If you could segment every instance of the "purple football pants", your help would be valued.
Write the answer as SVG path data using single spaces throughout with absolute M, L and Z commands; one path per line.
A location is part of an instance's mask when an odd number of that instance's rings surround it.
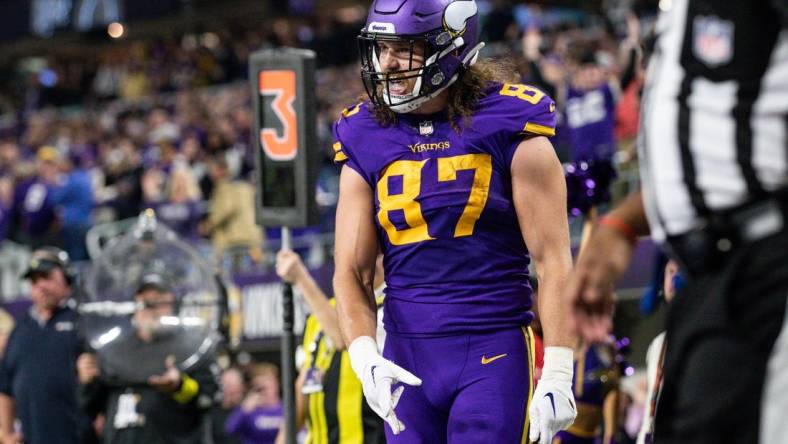
M 527 419 L 528 402 L 532 393 L 533 343 L 529 328 L 515 328 L 486 333 L 423 338 L 405 337 L 387 332 L 383 355 L 423 380 L 421 387 L 406 386 L 395 412 L 407 428 L 396 437 L 386 425 L 386 437 L 388 443 L 464 443 L 493 443 L 510 444 L 527 442 L 528 426 Z

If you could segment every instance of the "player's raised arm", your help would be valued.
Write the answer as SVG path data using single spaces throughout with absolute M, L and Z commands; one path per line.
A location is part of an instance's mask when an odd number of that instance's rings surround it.
M 513 198 L 522 234 L 535 265 L 540 288 L 538 301 L 545 342 L 545 361 L 542 376 L 533 397 L 530 410 L 531 422 L 530 440 L 548 444 L 555 433 L 570 426 L 577 415 L 571 388 L 573 369 L 573 356 L 572 347 L 575 340 L 567 323 L 569 310 L 562 302 L 561 293 L 571 270 L 571 256 L 566 204 L 566 189 L 563 171 L 550 142 L 544 137 L 532 137 L 520 143 L 516 151 L 511 165 Z

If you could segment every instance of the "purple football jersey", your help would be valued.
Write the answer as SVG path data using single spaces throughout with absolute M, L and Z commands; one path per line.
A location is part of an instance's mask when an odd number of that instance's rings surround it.
M 591 161 L 601 159 L 610 159 L 615 150 L 614 130 L 615 126 L 615 96 L 610 84 L 605 83 L 595 89 L 587 91 L 582 91 L 569 87 L 567 93 L 565 110 L 567 126 L 573 161 Z
M 371 113 L 368 101 L 347 109 L 334 127 L 336 160 L 355 170 L 368 182 L 375 196 L 375 221 L 383 252 L 387 286 L 383 320 L 387 330 L 402 335 L 438 335 L 522 326 L 531 321 L 531 289 L 528 282 L 529 255 L 521 233 L 512 199 L 510 164 L 517 146 L 528 135 L 553 136 L 555 126 L 555 104 L 551 98 L 533 87 L 517 84 L 497 84 L 487 90 L 469 124 L 459 133 L 452 128 L 445 112 L 429 115 L 402 114 L 391 126 L 382 127 Z
M 55 212 L 54 205 L 52 201 L 53 187 L 39 180 L 35 179 L 18 185 L 15 191 L 15 207 L 20 219 L 23 230 L 31 236 L 36 236 L 41 235 L 51 229 L 55 221 Z

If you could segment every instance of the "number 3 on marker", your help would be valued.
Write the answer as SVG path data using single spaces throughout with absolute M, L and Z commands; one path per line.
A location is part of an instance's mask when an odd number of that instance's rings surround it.
M 293 70 L 268 70 L 259 72 L 259 95 L 273 95 L 272 108 L 282 126 L 282 132 L 281 137 L 274 128 L 260 128 L 260 142 L 266 156 L 274 160 L 283 161 L 291 160 L 296 157 L 298 145 L 297 126 L 297 120 L 293 105 L 296 95 L 296 76 Z

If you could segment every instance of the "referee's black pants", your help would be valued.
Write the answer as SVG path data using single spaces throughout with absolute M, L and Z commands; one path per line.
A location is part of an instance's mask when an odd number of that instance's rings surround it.
M 776 437 L 774 428 L 764 431 L 762 416 L 779 405 L 784 407 L 788 398 L 788 389 L 785 385 L 788 367 L 779 363 L 788 362 L 788 328 L 784 327 L 788 289 L 788 230 L 745 246 L 737 247 L 716 271 L 690 277 L 671 305 L 668 317 L 663 386 L 656 413 L 654 438 L 656 444 L 757 443 L 772 444 L 788 443 L 788 435 Z M 782 410 L 776 418 L 784 424 L 788 419 L 788 412 Z

